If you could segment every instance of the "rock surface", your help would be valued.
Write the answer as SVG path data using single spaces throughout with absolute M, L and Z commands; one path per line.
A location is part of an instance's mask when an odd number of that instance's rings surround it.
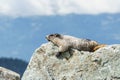
M 0 67 L 0 80 L 20 80 L 20 75 L 15 72 L 12 71 L 2 67 Z
M 111 45 L 101 48 L 98 50 L 94 52 L 90 52 L 80 51 L 72 49 L 71 51 L 64 53 L 59 57 L 61 58 L 56 58 L 55 54 L 57 53 L 58 49 L 54 44 L 50 43 L 45 43 L 47 44 L 43 44 L 40 48 L 36 49 L 36 50 L 33 55 L 27 68 L 22 78 L 22 80 L 120 80 L 120 46 L 119 44 Z M 70 52 L 73 55 L 71 56 L 70 57 Z

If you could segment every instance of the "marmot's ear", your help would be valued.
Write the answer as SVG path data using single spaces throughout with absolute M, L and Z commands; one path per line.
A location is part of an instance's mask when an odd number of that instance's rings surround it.
M 49 36 L 54 36 L 54 34 L 50 34 Z
M 55 36 L 59 38 L 63 38 L 62 37 L 60 34 L 56 33 Z

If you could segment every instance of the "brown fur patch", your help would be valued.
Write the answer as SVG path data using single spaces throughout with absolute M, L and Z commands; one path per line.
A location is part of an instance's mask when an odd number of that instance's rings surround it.
M 93 51 L 99 50 L 97 49 L 107 46 L 105 44 L 101 44 L 99 45 L 95 47 L 94 47 Z

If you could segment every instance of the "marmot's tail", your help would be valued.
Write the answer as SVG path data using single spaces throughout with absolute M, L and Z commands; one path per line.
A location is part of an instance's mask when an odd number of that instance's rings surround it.
M 106 46 L 106 44 L 101 44 L 93 48 L 93 51 L 99 50 L 98 49 Z

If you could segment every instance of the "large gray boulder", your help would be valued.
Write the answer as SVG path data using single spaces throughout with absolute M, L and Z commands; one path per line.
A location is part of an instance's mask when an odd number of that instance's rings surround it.
M 74 50 L 74 49 L 68 52 L 62 54 L 60 58 L 56 58 L 55 54 L 57 53 L 58 49 L 54 44 L 50 43 L 45 43 L 47 44 L 43 44 L 42 46 L 35 50 L 35 51 L 32 57 L 22 78 L 22 80 L 120 80 L 120 44 L 106 46 L 106 47 L 101 48 L 98 50 L 94 52 L 90 52 Z M 72 55 L 72 56 L 70 55 L 71 53 Z
M 17 73 L 5 68 L 1 67 L 0 68 L 0 80 L 20 80 L 20 75 Z

